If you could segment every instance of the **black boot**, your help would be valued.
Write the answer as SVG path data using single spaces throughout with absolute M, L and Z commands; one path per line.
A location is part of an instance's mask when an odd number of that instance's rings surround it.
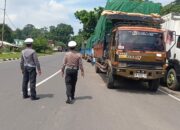
M 31 97 L 31 100 L 39 100 L 41 98 L 37 97 Z
M 68 97 L 66 102 L 67 104 L 71 104 L 72 102 L 71 98 L 69 97 Z
M 74 96 L 72 96 L 71 99 L 74 100 L 75 100 Z
M 23 99 L 26 99 L 30 97 L 29 95 L 23 95 Z

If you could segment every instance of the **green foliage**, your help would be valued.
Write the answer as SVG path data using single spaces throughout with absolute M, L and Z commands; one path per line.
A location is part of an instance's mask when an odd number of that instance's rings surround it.
M 13 53 L 9 53 L 8 52 L 0 54 L 0 59 L 4 59 L 15 58 L 20 58 L 21 54 L 20 52 Z
M 177 4 L 180 4 L 180 0 L 175 0 L 176 5 Z
M 140 2 L 144 2 L 144 0 L 130 0 L 133 1 Z M 147 1 L 148 0 L 146 0 L 146 1 Z
M 32 37 L 32 34 L 35 29 L 34 25 L 30 24 L 28 24 L 23 28 L 22 33 L 23 31 L 22 35 L 24 39 L 28 37 Z
M 77 42 L 77 49 L 80 50 L 80 49 L 85 42 L 85 40 L 83 36 L 83 35 L 80 34 L 75 36 L 71 39 Z
M 179 13 L 180 13 L 180 0 L 177 0 L 173 2 L 163 7 L 162 6 L 161 15 L 165 15 L 172 12 Z
M 93 8 L 95 9 L 92 11 L 80 10 L 82 11 L 76 11 L 74 15 L 75 15 L 76 18 L 80 20 L 80 21 L 83 25 L 83 30 L 80 30 L 79 33 L 80 34 L 86 39 L 88 39 L 94 31 L 95 28 L 98 20 L 101 15 L 101 14 L 103 10 L 103 8 L 101 7 L 97 8 Z
M 69 25 L 61 23 L 56 26 L 50 26 L 49 29 L 46 27 L 41 28 L 39 29 L 35 28 L 35 26 L 31 24 L 27 24 L 22 30 L 18 29 L 16 29 L 13 33 L 13 38 L 16 39 L 21 39 L 23 40 L 27 38 L 28 37 L 33 37 L 31 38 L 35 39 L 35 44 L 34 42 L 33 48 L 38 52 L 46 51 L 47 50 L 51 48 L 48 45 L 48 41 L 50 40 L 57 44 L 58 47 L 58 42 L 62 42 L 64 45 L 64 43 L 68 43 L 70 40 L 72 36 L 71 36 L 73 33 L 73 28 Z
M 4 28 L 4 36 L 3 41 L 6 41 L 12 43 L 13 41 L 13 32 L 11 28 L 7 25 L 5 23 Z M 0 38 L 2 38 L 2 30 L 3 24 L 0 24 Z
M 55 45 L 58 46 L 66 47 L 66 45 L 62 42 L 56 42 Z
M 33 47 L 37 52 L 45 52 L 47 50 L 51 48 L 48 46 L 48 42 L 46 38 L 42 37 L 37 37 L 39 38 L 36 38 L 34 42 Z
M 62 24 L 58 24 L 57 27 L 54 26 L 50 26 L 50 31 L 48 37 L 50 39 L 56 41 L 60 41 L 66 44 L 71 39 L 71 35 L 74 34 L 73 29 L 70 25 L 65 24 L 61 23 Z
M 48 33 L 48 28 L 44 27 L 45 28 L 41 28 L 39 29 L 35 28 L 35 26 L 31 24 L 27 24 L 22 30 L 18 29 L 17 28 L 13 35 L 15 39 L 26 39 L 28 37 L 36 38 L 40 36 L 47 37 Z
M 17 39 L 23 39 L 22 36 L 23 33 L 22 30 L 21 31 L 18 27 L 13 33 L 13 37 Z
M 18 29 L 16 29 L 16 30 L 13 34 L 14 39 L 26 39 L 27 37 L 31 37 L 35 39 L 38 37 L 43 37 L 49 40 L 57 41 L 61 41 L 65 43 L 66 43 L 70 40 L 71 36 L 73 33 L 73 28 L 69 25 L 61 23 L 62 24 L 58 24 L 57 27 L 53 26 L 50 26 L 49 30 L 47 27 L 41 28 L 39 29 L 35 28 L 35 26 L 31 24 L 27 24 L 22 30 Z

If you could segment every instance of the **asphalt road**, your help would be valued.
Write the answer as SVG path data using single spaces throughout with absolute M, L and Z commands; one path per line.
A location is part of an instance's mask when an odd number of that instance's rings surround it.
M 163 88 L 160 88 L 161 90 L 155 93 L 149 92 L 145 85 L 138 82 L 130 81 L 125 81 L 119 84 L 116 89 L 107 89 L 105 83 L 105 76 L 102 74 L 96 74 L 92 65 L 84 61 L 85 71 L 85 78 L 83 78 L 79 75 L 76 92 L 76 101 L 71 105 L 65 103 L 66 98 L 64 78 L 62 78 L 58 72 L 62 63 L 63 53 L 59 53 L 51 56 L 39 57 L 42 68 L 42 76 L 38 77 L 37 84 L 37 93 L 40 98 L 38 101 L 32 101 L 29 99 L 22 99 L 21 88 L 22 76 L 19 65 L 19 61 L 6 62 L 0 63 L 0 130 L 180 130 L 180 102 L 172 96 L 162 92 L 167 90 Z

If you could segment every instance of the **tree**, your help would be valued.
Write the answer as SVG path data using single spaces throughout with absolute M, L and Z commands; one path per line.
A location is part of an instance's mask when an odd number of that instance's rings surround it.
M 149 1 L 147 0 L 132 0 L 130 1 L 140 2 Z
M 22 31 L 22 35 L 23 39 L 27 38 L 28 37 L 32 37 L 32 34 L 35 28 L 35 26 L 31 24 L 27 24 L 23 29 Z
M 75 36 L 71 39 L 77 42 L 77 49 L 80 50 L 82 46 L 83 43 L 84 45 L 85 40 L 83 36 L 83 35 L 80 34 Z
M 69 25 L 61 23 L 56 26 L 50 26 L 49 29 L 47 27 L 39 28 L 41 29 L 35 28 L 35 26 L 31 24 L 27 24 L 22 30 L 20 29 L 16 29 L 13 34 L 13 38 L 16 39 L 21 39 L 23 40 L 27 38 L 28 37 L 33 37 L 31 38 L 35 39 L 34 50 L 35 48 L 37 52 L 41 52 L 46 50 L 49 49 L 48 42 L 48 40 L 52 40 L 54 43 L 59 42 L 59 41 L 64 43 L 68 43 L 68 40 L 69 42 L 71 38 L 73 33 L 73 28 Z
M 55 40 L 56 34 L 56 27 L 54 26 L 50 26 L 49 29 L 50 30 L 48 34 L 48 39 Z
M 72 34 L 74 34 L 73 29 L 70 25 L 62 24 L 58 24 L 56 29 L 57 33 L 58 37 L 59 35 L 58 40 L 61 41 L 66 44 L 67 43 L 68 43 L 70 39 Z
M 161 15 L 165 15 L 172 12 L 179 13 L 180 13 L 180 0 L 177 0 L 173 2 L 163 7 L 162 6 Z
M 177 3 L 180 4 L 180 0 L 175 0 L 176 5 Z
M 80 10 L 82 11 L 76 11 L 74 15 L 75 15 L 76 18 L 80 20 L 80 21 L 83 25 L 83 30 L 80 30 L 79 33 L 86 39 L 88 39 L 94 31 L 95 28 L 98 20 L 101 15 L 101 14 L 103 10 L 103 8 L 101 7 L 97 8 L 93 8 L 95 9 L 92 11 Z
M 49 39 L 56 41 L 60 41 L 66 44 L 71 39 L 71 35 L 72 35 L 74 34 L 72 26 L 70 25 L 65 24 L 61 23 L 62 24 L 58 24 L 57 27 L 53 26 L 50 26 Z
M 66 45 L 62 42 L 56 42 L 55 45 L 58 46 L 66 47 Z
M 33 48 L 38 52 L 42 52 L 43 51 L 44 52 L 50 48 L 48 45 L 48 40 L 46 38 L 39 36 L 41 37 L 37 37 L 34 41 Z
M 46 27 L 41 28 L 39 30 L 41 35 L 45 37 L 46 38 L 48 38 L 48 33 L 49 35 L 48 28 Z
M 7 25 L 5 23 L 4 28 L 4 34 L 3 41 L 6 41 L 12 43 L 13 41 L 13 32 L 11 28 Z M 0 39 L 2 36 L 2 30 L 3 24 L 0 24 Z
M 22 29 L 21 31 L 18 27 L 13 33 L 13 38 L 18 39 L 23 39 L 22 34 Z

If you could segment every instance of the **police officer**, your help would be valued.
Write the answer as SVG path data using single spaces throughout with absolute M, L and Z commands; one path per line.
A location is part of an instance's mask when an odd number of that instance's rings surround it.
M 41 74 L 41 72 L 40 63 L 39 63 L 37 55 L 34 49 L 32 49 L 33 38 L 32 40 L 32 38 L 28 38 L 24 41 L 26 45 L 26 48 L 23 50 L 22 50 L 20 66 L 23 74 L 23 81 L 22 86 L 23 98 L 25 99 L 31 97 L 31 100 L 37 100 L 40 98 L 36 96 L 36 77 L 37 73 L 36 72 L 36 67 L 40 76 Z M 30 80 L 30 91 L 31 95 L 29 97 L 28 92 L 28 83 Z
M 74 99 L 75 93 L 75 89 L 77 80 L 78 72 L 79 68 L 81 71 L 81 76 L 85 77 L 84 76 L 84 71 L 82 62 L 82 58 L 81 54 L 75 51 L 75 48 L 77 44 L 75 41 L 70 41 L 68 44 L 69 50 L 70 51 L 66 53 L 63 61 L 62 74 L 63 77 L 64 75 L 64 71 L 66 72 L 65 79 L 66 89 L 67 99 L 66 103 L 71 104 Z

